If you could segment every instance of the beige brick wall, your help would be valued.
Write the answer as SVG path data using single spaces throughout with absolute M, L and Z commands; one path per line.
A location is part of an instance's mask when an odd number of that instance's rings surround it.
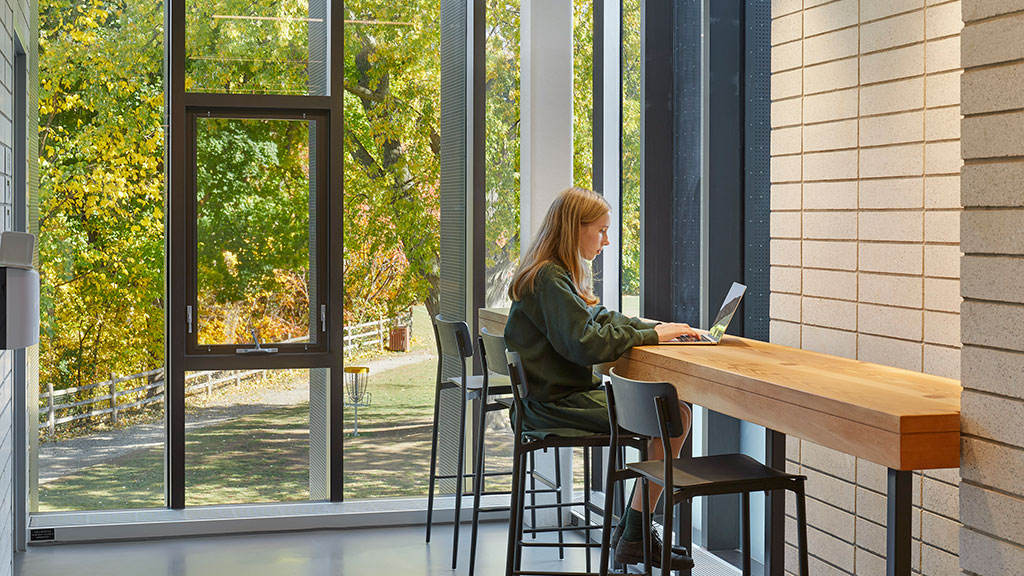
M 965 574 L 988 576 L 1024 573 L 1024 395 L 1021 376 L 1024 372 L 1024 255 L 1024 43 L 1024 0 L 963 0 L 962 48 L 964 73 L 961 84 L 963 118 L 962 223 L 963 314 L 961 320 L 963 385 L 960 514 L 963 522 L 961 566 Z
M 936 0 L 772 0 L 772 267 L 771 340 L 777 343 L 955 378 L 960 378 L 960 79 L 961 2 Z M 788 444 L 789 466 L 808 475 L 811 569 L 814 574 L 884 574 L 887 471 L 881 466 L 790 437 Z M 959 470 L 943 470 L 914 475 L 913 570 L 928 575 L 960 574 Z M 795 570 L 791 530 L 786 568 Z M 989 129 L 1014 132 L 998 122 Z

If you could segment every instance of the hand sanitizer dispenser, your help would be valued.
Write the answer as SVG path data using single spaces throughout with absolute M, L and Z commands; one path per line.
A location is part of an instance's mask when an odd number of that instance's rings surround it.
M 28 233 L 4 231 L 0 235 L 0 349 L 9 350 L 23 348 L 39 343 L 39 275 L 32 265 L 32 255 L 36 237 Z

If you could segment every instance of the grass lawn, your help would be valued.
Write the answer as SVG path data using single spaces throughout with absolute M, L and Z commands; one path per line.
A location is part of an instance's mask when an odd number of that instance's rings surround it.
M 188 505 L 295 501 L 308 499 L 308 405 L 304 404 L 275 409 L 189 432 L 186 441 L 186 500 Z M 351 436 L 353 408 L 345 408 L 345 499 L 416 496 L 426 495 L 428 482 L 430 434 L 436 361 L 428 360 L 371 375 L 372 406 L 360 410 L 360 436 Z M 40 511 L 161 507 L 163 503 L 163 448 L 150 448 L 84 469 L 78 473 L 40 486 Z M 507 467 L 510 441 L 499 437 L 488 446 L 489 466 Z M 488 490 L 499 486 L 488 483 Z
M 186 439 L 186 501 L 189 506 L 240 503 L 299 501 L 308 499 L 308 405 L 304 403 L 293 406 L 277 408 L 189 432 Z M 436 361 L 432 358 L 370 375 L 371 406 L 359 410 L 359 437 L 352 436 L 353 408 L 345 407 L 344 479 L 346 500 L 427 495 L 430 443 Z M 39 511 L 50 511 L 163 507 L 164 458 L 162 447 L 141 450 L 97 465 L 40 486 Z M 487 456 L 489 470 L 510 469 L 511 440 L 507 430 L 507 416 L 500 412 L 489 414 Z M 436 350 L 428 316 L 423 306 L 414 308 L 412 352 L 432 352 Z M 508 489 L 508 477 L 496 477 L 487 482 L 487 490 Z M 403 354 L 384 352 L 357 358 L 352 364 Z

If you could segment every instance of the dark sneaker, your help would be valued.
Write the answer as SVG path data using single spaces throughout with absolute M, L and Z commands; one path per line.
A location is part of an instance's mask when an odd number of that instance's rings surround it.
M 624 524 L 620 522 L 616 526 L 610 539 L 610 547 L 613 551 L 616 549 L 624 530 Z M 681 556 L 688 556 L 689 554 L 687 548 L 683 546 L 673 545 L 672 548 L 672 552 Z M 660 547 L 660 536 L 656 536 L 658 540 Z M 652 526 L 652 534 L 656 533 L 655 530 Z
M 615 548 L 615 561 L 622 564 L 638 564 L 644 562 L 643 545 L 642 541 L 632 542 L 620 538 Z M 693 560 L 690 556 L 672 551 L 670 570 L 684 570 L 693 568 L 694 564 Z M 652 539 L 651 562 L 653 567 L 661 568 L 662 550 L 662 544 L 660 536 L 653 530 L 651 534 Z

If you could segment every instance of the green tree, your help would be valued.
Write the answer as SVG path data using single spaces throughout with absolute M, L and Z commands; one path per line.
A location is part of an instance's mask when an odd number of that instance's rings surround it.
M 519 263 L 520 243 L 520 37 L 520 2 L 516 0 L 489 0 L 487 4 L 485 105 L 486 211 L 486 301 L 488 306 L 507 305 L 507 290 L 514 268 Z
M 640 205 L 641 157 L 642 147 L 640 122 L 642 109 L 640 97 L 641 83 L 641 71 L 640 0 L 624 0 L 622 7 L 622 90 L 621 199 L 622 203 L 621 220 L 621 264 L 620 281 L 623 294 L 639 295 L 640 286 Z
M 39 134 L 40 182 L 39 216 L 42 325 L 40 379 L 61 388 L 108 378 L 110 371 L 128 373 L 163 364 L 163 180 L 162 1 L 41 0 L 39 4 L 40 97 Z
M 346 1 L 345 64 L 345 228 L 345 318 L 356 321 L 392 314 L 416 301 L 424 301 L 432 315 L 439 312 L 439 227 L 440 217 L 439 192 L 440 153 L 439 112 L 440 105 L 439 2 L 420 0 L 392 3 L 375 0 Z

